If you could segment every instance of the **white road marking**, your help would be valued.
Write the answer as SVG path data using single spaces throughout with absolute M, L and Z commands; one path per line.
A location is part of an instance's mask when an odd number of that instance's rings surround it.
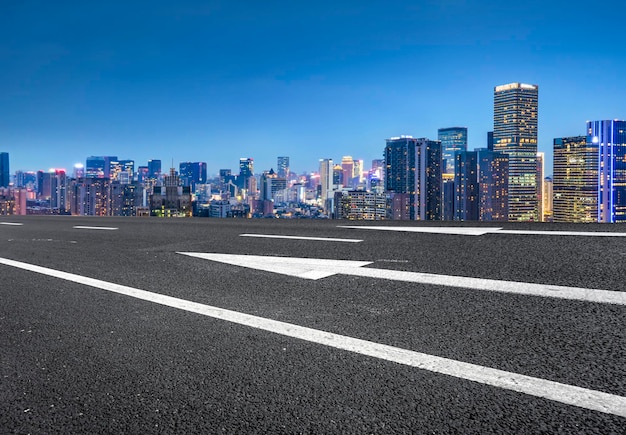
M 550 297 L 622 305 L 626 305 L 626 292 L 521 282 L 446 275 L 371 268 L 362 267 L 373 263 L 366 261 L 334 260 L 326 259 L 259 256 L 253 255 L 243 255 L 187 252 L 177 252 L 184 255 L 239 266 L 308 279 L 316 280 L 338 274 L 444 286 L 546 297 Z
M 21 223 L 5 222 L 0 222 L 0 225 L 18 226 L 23 226 L 23 224 Z
M 359 239 L 332 238 L 315 237 L 295 236 L 276 235 L 258 234 L 240 234 L 241 237 L 271 238 L 282 239 L 304 240 L 319 241 L 347 242 L 348 243 L 358 243 L 364 241 Z
M 110 227 L 90 226 L 75 226 L 72 228 L 76 229 L 80 229 L 97 230 L 118 230 L 119 228 L 114 227 Z
M 46 275 L 155 303 L 246 326 L 306 341 L 421 369 L 458 378 L 518 392 L 578 407 L 610 414 L 626 417 L 626 397 L 543 379 L 445 358 L 305 327 L 220 308 L 87 277 L 8 259 L 0 258 L 0 264 Z
M 500 230 L 502 228 L 472 227 L 421 227 L 383 226 L 360 226 L 338 225 L 339 228 L 375 230 L 386 231 L 408 232 L 427 233 L 441 234 L 464 235 L 480 236 L 491 232 Z
M 556 231 L 520 230 L 506 230 L 502 228 L 492 227 L 412 227 L 390 226 L 338 226 L 339 228 L 362 229 L 386 231 L 411 232 L 441 234 L 463 235 L 480 236 L 488 234 L 504 234 L 527 235 L 571 236 L 609 237 L 626 237 L 626 233 L 620 232 L 600 232 Z

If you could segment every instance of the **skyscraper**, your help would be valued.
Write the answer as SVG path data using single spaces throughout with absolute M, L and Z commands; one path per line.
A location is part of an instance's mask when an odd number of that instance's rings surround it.
M 343 177 L 342 175 L 343 182 L 343 186 L 353 188 L 353 181 L 355 174 L 354 175 L 355 169 L 355 162 L 351 156 L 343 156 L 341 164 Z
M 536 175 L 537 134 L 538 116 L 538 86 L 519 83 L 511 83 L 494 87 L 494 130 L 493 134 L 494 150 L 506 153 L 509 157 L 509 221 L 538 221 Z
M 10 183 L 9 170 L 9 154 L 6 152 L 0 152 L 0 187 L 8 187 Z
M 332 196 L 333 182 L 334 168 L 333 159 L 320 159 L 319 163 L 320 183 L 321 188 L 320 197 L 323 203 Z
M 86 158 L 85 173 L 86 178 L 110 178 L 111 170 L 111 162 L 117 162 L 117 156 L 91 156 Z
M 554 146 L 553 197 L 553 222 L 598 222 L 598 144 L 587 140 L 586 135 L 573 137 L 555 138 L 553 142 Z
M 392 201 L 407 207 L 406 218 L 413 220 L 440 220 L 441 216 L 441 142 L 423 138 L 415 139 L 410 136 L 402 136 L 387 139 L 384 153 L 385 159 L 385 190 L 399 197 Z M 405 215 L 394 210 L 392 216 Z
M 587 143 L 598 146 L 598 222 L 626 222 L 626 121 L 620 120 L 587 121 Z
M 181 182 L 183 186 L 190 186 L 194 192 L 196 184 L 206 184 L 207 178 L 207 166 L 206 162 L 181 162 L 179 165 L 179 173 Z
M 454 153 L 455 163 L 455 174 L 454 183 L 456 192 L 454 203 L 455 207 L 454 220 L 461 221 L 475 221 L 479 219 L 478 200 L 478 172 L 477 151 L 459 151 Z
M 157 179 L 160 177 L 162 169 L 161 168 L 161 160 L 156 159 L 152 159 L 148 161 L 148 177 L 153 179 Z
M 277 159 L 277 176 L 281 178 L 287 178 L 289 177 L 290 169 L 290 164 L 289 157 L 285 156 L 279 156 Z
M 507 221 L 509 216 L 508 207 L 508 188 L 509 176 L 508 172 L 509 164 L 509 160 L 508 155 L 484 148 L 476 149 L 478 164 L 478 183 L 479 181 L 478 196 L 479 220 L 484 221 Z
M 252 158 L 240 158 L 239 167 L 240 170 L 239 174 L 238 183 L 240 188 L 250 190 L 251 186 L 250 180 L 254 174 L 254 163 Z
M 455 160 L 454 156 L 456 152 L 467 150 L 467 127 L 450 127 L 448 128 L 442 128 L 438 129 L 438 140 L 441 141 L 442 155 L 442 173 L 449 174 L 455 174 Z

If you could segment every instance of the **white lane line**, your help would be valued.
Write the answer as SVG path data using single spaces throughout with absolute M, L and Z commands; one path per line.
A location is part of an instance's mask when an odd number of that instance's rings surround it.
M 129 296 L 139 299 L 278 334 L 413 367 L 530 395 L 595 411 L 626 417 L 626 397 L 543 379 L 422 353 L 305 327 L 202 304 L 134 288 L 4 258 L 0 258 L 0 264 L 14 267 Z
M 313 237 L 297 236 L 274 235 L 262 234 L 241 234 L 238 236 L 243 237 L 270 238 L 281 239 L 303 240 L 320 241 L 342 242 L 353 243 L 358 243 L 364 240 L 356 239 L 334 238 Z
M 472 227 L 413 227 L 391 226 L 360 226 L 338 225 L 337 228 L 359 229 L 387 231 L 424 233 L 443 234 L 480 236 L 491 232 L 500 230 L 502 228 Z
M 79 229 L 98 230 L 117 230 L 120 228 L 113 227 L 109 227 L 91 226 L 73 226 L 74 229 Z
M 506 234 L 529 235 L 538 235 L 561 236 L 576 236 L 599 237 L 626 237 L 626 233 L 618 232 L 588 232 L 566 231 L 543 231 L 521 230 L 504 230 L 504 229 L 493 233 L 497 234 L 502 233 Z
M 21 223 L 5 222 L 0 222 L 0 225 L 18 226 L 23 226 L 23 224 Z
M 444 286 L 486 291 L 490 291 L 585 301 L 590 302 L 626 305 L 626 292 L 522 282 L 457 276 L 364 267 L 372 263 L 367 261 L 338 260 L 330 259 L 281 257 L 212 253 L 179 252 L 180 254 L 212 261 L 308 279 L 315 280 L 338 274 Z
M 560 236 L 575 236 L 598 237 L 626 237 L 626 233 L 622 232 L 614 232 L 552 231 L 526 230 L 506 230 L 502 228 L 492 227 L 414 227 L 388 226 L 338 226 L 338 228 L 359 229 L 386 231 L 408 232 L 457 235 L 464 235 L 479 236 L 491 234 L 537 235 Z

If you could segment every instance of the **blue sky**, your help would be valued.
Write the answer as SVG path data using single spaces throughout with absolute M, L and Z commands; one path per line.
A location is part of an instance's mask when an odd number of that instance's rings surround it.
M 316 171 L 320 157 L 338 160 L 346 154 L 369 162 L 381 157 L 386 138 L 405 134 L 436 139 L 438 127 L 468 126 L 469 148 L 486 146 L 486 134 L 493 126 L 493 86 L 511 82 L 539 84 L 539 150 L 548 153 L 546 173 L 550 175 L 552 138 L 584 134 L 586 120 L 626 118 L 626 33 L 623 22 L 626 2 L 601 0 L 597 2 L 529 0 L 523 2 L 462 0 L 438 1 L 157 1 L 52 1 L 7 0 L 0 2 L 0 151 L 9 151 L 11 171 L 70 167 L 91 155 L 113 155 L 145 165 L 148 159 L 161 159 L 165 168 L 183 161 L 206 161 L 211 175 L 221 168 L 237 169 L 239 157 L 254 157 L 256 172 L 276 167 L 276 156 L 290 155 L 292 171 Z

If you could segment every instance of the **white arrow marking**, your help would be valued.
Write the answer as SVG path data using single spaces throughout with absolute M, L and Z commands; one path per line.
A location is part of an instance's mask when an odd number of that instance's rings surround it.
M 566 231 L 549 231 L 527 230 L 504 230 L 503 228 L 491 227 L 412 227 L 390 226 L 338 226 L 339 228 L 360 229 L 388 231 L 426 233 L 441 234 L 481 236 L 488 234 L 505 234 L 528 235 L 570 236 L 612 237 L 626 237 L 626 233 L 618 232 L 588 232 Z
M 89 226 L 75 226 L 72 228 L 76 229 L 80 229 L 97 230 L 118 230 L 118 228 L 113 227 L 109 227 Z
M 308 279 L 316 280 L 338 274 L 444 286 L 546 297 L 550 297 L 622 305 L 626 305 L 626 292 L 521 282 L 435 274 L 361 267 L 371 264 L 371 262 L 359 261 L 261 256 L 205 253 L 177 252 L 180 254 L 228 264 Z
M 323 331 L 198 303 L 178 298 L 43 267 L 8 259 L 0 258 L 0 264 L 46 275 L 155 303 L 246 326 L 326 346 L 458 378 L 513 391 L 603 413 L 626 417 L 626 397 L 543 379 L 436 356 Z
M 356 239 L 334 238 L 313 237 L 297 236 L 276 235 L 258 234 L 240 234 L 240 237 L 270 238 L 283 239 L 301 240 L 320 241 L 345 242 L 350 243 L 358 243 L 364 240 Z

